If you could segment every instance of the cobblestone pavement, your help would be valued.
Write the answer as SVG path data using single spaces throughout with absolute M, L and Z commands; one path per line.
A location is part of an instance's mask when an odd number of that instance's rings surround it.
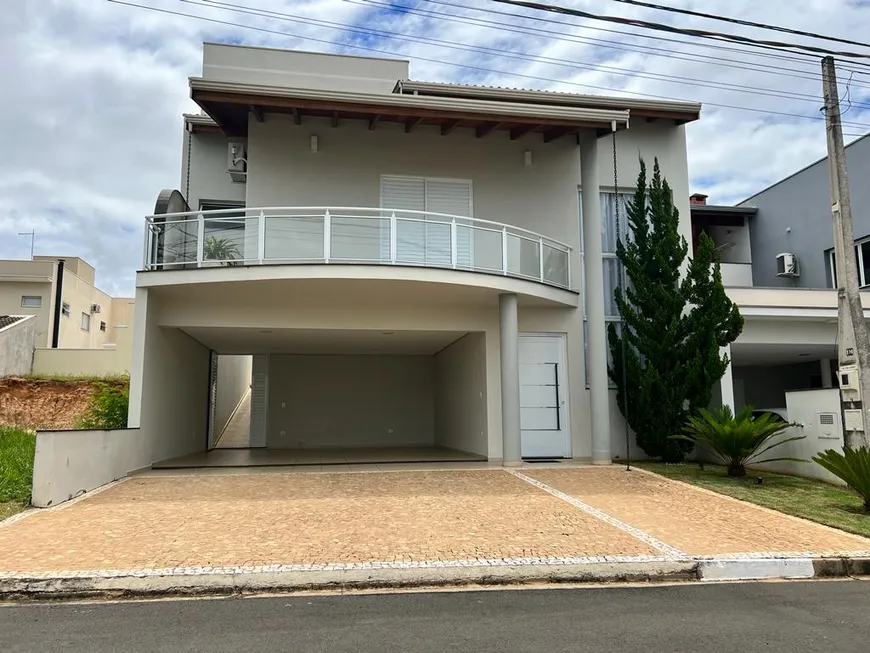
M 495 470 L 326 474 L 272 474 L 229 476 L 171 476 L 134 478 L 73 505 L 44 511 L 0 529 L 0 571 L 29 571 L 158 568 L 239 565 L 355 563 L 381 561 L 443 561 L 481 558 L 591 556 L 608 554 L 653 555 L 657 552 L 633 537 L 499 469 Z
M 627 472 L 621 467 L 564 469 L 530 470 L 529 476 L 571 496 L 672 545 L 690 555 L 711 555 L 774 552 L 812 552 L 824 554 L 870 550 L 870 540 L 697 488 L 638 470 Z
M 582 468 L 544 469 L 527 467 L 516 473 L 502 469 L 303 474 L 273 473 L 205 476 L 197 475 L 161 475 L 134 477 L 95 494 L 0 525 L 0 574 L 63 571 L 236 567 L 446 563 L 479 560 L 562 560 L 608 556 L 652 559 L 677 556 L 777 552 L 837 552 L 870 550 L 870 541 L 722 497 L 643 472 L 629 473 L 613 468 Z

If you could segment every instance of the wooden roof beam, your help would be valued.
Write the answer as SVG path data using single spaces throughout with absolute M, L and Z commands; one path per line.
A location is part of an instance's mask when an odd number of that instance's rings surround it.
M 460 124 L 461 120 L 457 119 L 453 120 L 447 120 L 441 123 L 441 135 L 444 136 L 448 135 Z
M 294 124 L 299 125 L 301 124 L 301 114 L 298 108 L 292 106 L 291 111 L 293 117 L 294 123 Z
M 417 116 L 409 118 L 405 122 L 405 132 L 410 133 L 423 121 L 424 117 L 422 116 Z
M 518 125 L 514 127 L 510 130 L 510 140 L 516 140 L 533 130 L 540 125 L 532 123 L 530 124 L 526 124 Z
M 259 123 L 263 123 L 264 119 L 263 112 L 255 105 L 250 105 L 249 108 L 255 119 Z
M 339 123 L 339 113 L 337 110 L 332 112 L 332 127 L 334 128 L 338 127 Z
M 499 127 L 501 123 L 497 122 L 483 122 L 477 126 L 475 130 L 475 134 L 477 138 L 481 138 L 485 136 L 495 129 Z
M 381 114 L 375 114 L 369 119 L 368 126 L 368 130 L 374 130 L 381 118 Z
M 558 127 L 550 129 L 544 132 L 543 139 L 543 143 L 549 143 L 563 136 L 577 131 L 576 127 L 565 126 L 567 127 Z

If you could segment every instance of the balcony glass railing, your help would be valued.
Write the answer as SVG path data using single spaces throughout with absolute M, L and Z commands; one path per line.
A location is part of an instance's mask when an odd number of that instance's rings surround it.
M 570 246 L 517 227 L 489 221 L 437 213 L 371 208 L 323 207 L 282 207 L 220 210 L 157 215 L 147 217 L 144 250 L 144 270 L 160 270 L 239 265 L 317 263 L 407 265 L 464 270 L 519 277 L 565 288 L 570 288 Z

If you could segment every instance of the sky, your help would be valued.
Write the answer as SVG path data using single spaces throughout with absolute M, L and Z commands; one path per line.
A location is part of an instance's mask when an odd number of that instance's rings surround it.
M 97 268 L 97 284 L 114 295 L 132 293 L 141 256 L 144 221 L 161 189 L 179 187 L 183 112 L 199 112 L 189 98 L 187 78 L 201 74 L 201 42 L 212 41 L 410 59 L 413 79 L 614 95 L 641 95 L 703 102 L 702 119 L 687 126 L 691 190 L 708 194 L 713 204 L 735 203 L 826 155 L 819 60 L 768 51 L 733 51 L 736 46 L 578 18 L 573 18 L 479 0 L 123 0 L 172 12 L 205 17 L 208 21 L 99 0 L 15 0 L 5 3 L 0 28 L 0 124 L 5 125 L 0 171 L 0 258 L 29 258 L 31 241 L 21 233 L 35 231 L 35 254 L 81 256 Z M 864 41 L 870 13 L 868 0 L 657 0 L 664 4 Z M 551 0 L 559 4 L 597 13 L 869 53 L 870 48 L 825 42 L 627 5 L 611 0 Z M 870 131 L 870 58 L 865 65 L 844 59 L 839 75 L 847 142 Z

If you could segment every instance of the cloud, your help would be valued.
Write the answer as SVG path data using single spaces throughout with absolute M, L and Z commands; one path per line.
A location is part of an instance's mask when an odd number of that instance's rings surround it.
M 189 100 L 186 78 L 201 71 L 201 41 L 209 40 L 410 59 L 414 79 L 549 89 L 583 93 L 640 94 L 704 101 L 703 119 L 689 126 L 689 159 L 694 191 L 708 193 L 717 204 L 737 201 L 825 155 L 825 134 L 821 114 L 819 63 L 814 59 L 776 53 L 735 52 L 734 46 L 521 9 L 480 0 L 222 0 L 239 6 L 236 11 L 205 0 L 129 0 L 135 3 L 267 30 L 258 31 L 135 8 L 101 0 L 8 2 L 0 29 L 0 83 L 5 91 L 0 113 L 5 139 L 0 165 L 0 258 L 23 258 L 29 254 L 29 240 L 16 234 L 35 230 L 37 253 L 80 255 L 98 267 L 98 283 L 113 293 L 131 293 L 140 252 L 143 216 L 150 212 L 159 189 L 179 185 L 182 112 L 196 110 Z M 850 0 L 791 0 L 786 14 L 779 3 L 750 0 L 672 0 L 674 5 L 863 40 L 870 6 Z M 805 39 L 598 0 L 560 1 L 586 10 L 789 41 L 812 42 Z M 848 135 L 870 131 L 870 69 L 849 62 L 841 73 Z M 295 15 L 296 19 L 242 13 L 244 6 Z M 701 43 L 729 49 L 700 48 Z

